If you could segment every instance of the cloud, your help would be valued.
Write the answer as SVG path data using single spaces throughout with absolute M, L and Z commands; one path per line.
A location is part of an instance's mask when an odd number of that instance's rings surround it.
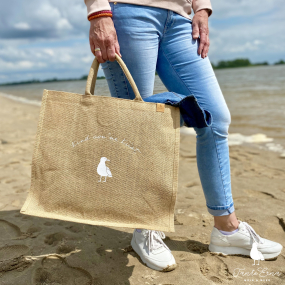
M 83 0 L 31 0 L 27 1 L 15 0 L 1 2 L 0 19 L 0 82 L 36 79 L 78 77 L 88 73 L 92 61 L 94 57 L 90 51 L 88 35 L 90 25 L 87 19 L 87 10 Z M 285 6 L 283 4 L 284 0 L 265 1 L 253 0 L 212 0 L 213 13 L 209 19 L 210 35 L 211 43 L 209 53 L 210 60 L 214 62 L 239 58 L 248 58 L 253 62 L 268 61 L 272 63 L 284 57 L 285 34 L 283 30 Z M 103 75 L 102 69 L 98 74 Z
M 0 37 L 3 38 L 13 39 L 18 38 L 33 38 L 40 39 L 54 38 L 61 39 L 70 36 L 78 36 L 86 35 L 86 29 L 88 26 L 88 21 L 86 21 L 86 9 L 84 1 L 68 0 L 55 1 L 49 0 L 31 0 L 27 1 L 13 0 L 1 3 L 0 18 Z
M 229 1 L 225 0 L 212 0 L 213 13 L 211 17 L 214 17 L 220 19 L 229 19 L 238 18 L 241 20 L 245 18 L 249 20 L 255 17 L 259 17 L 264 15 L 266 16 L 272 12 L 275 14 L 283 10 L 284 1 L 282 0 L 261 1 L 259 0 L 233 0 Z
M 30 29 L 30 25 L 28 23 L 22 22 L 18 22 L 20 23 L 17 23 L 13 26 L 17 29 L 22 30 L 29 30 Z
M 265 6 L 257 0 L 247 1 L 240 0 L 230 1 L 217 0 L 212 2 L 213 8 L 213 13 L 209 20 L 210 24 L 210 39 L 211 43 L 209 57 L 215 62 L 224 59 L 233 59 L 239 57 L 251 59 L 253 62 L 262 61 L 268 61 L 272 63 L 283 57 L 284 53 L 285 35 L 283 30 L 284 14 L 284 6 L 281 0 L 267 1 Z
M 0 18 L 0 82 L 36 79 L 45 79 L 49 77 L 68 78 L 81 76 L 87 73 L 94 57 L 90 52 L 88 36 L 89 32 L 89 23 L 87 19 L 87 11 L 84 1 L 72 0 L 63 0 L 59 1 L 49 0 L 31 0 L 27 1 L 11 0 L 10 1 L 1 3 Z M 102 76 L 102 70 L 98 73 Z
M 89 52 L 89 44 L 86 40 L 79 43 L 74 43 L 68 46 L 44 47 L 37 46 L 18 50 L 18 46 L 7 49 L 0 49 L 0 80 L 2 78 L 2 82 L 6 82 L 8 77 L 11 81 L 22 81 L 32 79 L 46 79 L 47 74 L 54 74 L 49 77 L 66 78 L 74 78 L 79 77 L 88 73 L 94 56 Z M 2 77 L 6 74 L 6 79 Z

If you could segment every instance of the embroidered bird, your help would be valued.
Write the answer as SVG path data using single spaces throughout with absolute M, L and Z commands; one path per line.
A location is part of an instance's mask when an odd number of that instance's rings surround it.
M 105 157 L 101 157 L 100 161 L 97 168 L 97 172 L 100 176 L 100 181 L 97 182 L 106 182 L 106 177 L 109 176 L 107 177 L 112 177 L 111 171 L 110 170 L 105 164 L 106 161 L 111 161 Z M 102 176 L 105 177 L 105 181 L 101 181 Z
M 255 263 L 256 260 L 258 260 L 258 264 L 257 265 L 259 265 L 259 260 L 264 260 L 264 258 L 261 252 L 257 249 L 257 245 L 259 245 L 255 242 L 253 242 L 251 251 L 250 252 L 250 256 L 253 260 L 254 258 L 254 264 L 252 265 L 256 265 Z

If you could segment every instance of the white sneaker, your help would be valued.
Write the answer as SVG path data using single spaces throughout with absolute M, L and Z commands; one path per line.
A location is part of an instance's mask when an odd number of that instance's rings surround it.
M 177 265 L 173 256 L 169 248 L 165 244 L 165 243 L 161 240 L 165 238 L 165 234 L 160 231 L 148 230 L 142 229 L 140 233 L 134 230 L 133 237 L 131 241 L 131 245 L 133 249 L 140 257 L 143 263 L 147 266 L 155 270 L 162 271 L 170 271 L 176 269 Z
M 251 256 L 254 259 L 250 253 L 252 251 L 252 254 L 257 246 L 258 251 L 262 254 L 265 260 L 272 259 L 278 256 L 281 252 L 283 248 L 281 244 L 260 237 L 248 223 L 237 220 L 240 222 L 238 228 L 239 230 L 233 234 L 229 235 L 225 235 L 220 232 L 216 227 L 213 227 L 209 248 L 210 252 L 222 253 L 226 255 L 234 255 L 239 254 Z

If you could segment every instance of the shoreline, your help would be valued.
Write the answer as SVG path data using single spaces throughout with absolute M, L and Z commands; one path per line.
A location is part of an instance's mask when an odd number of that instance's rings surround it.
M 24 97 L 22 97 L 14 95 L 1 92 L 0 91 L 0 96 L 5 97 L 3 98 L 7 98 L 16 102 L 38 106 L 40 107 L 41 105 L 41 101 L 35 100 L 31 100 Z
M 229 60 L 231 61 L 223 60 L 219 61 L 220 63 L 222 62 L 230 65 L 221 67 L 220 65 L 219 67 L 219 63 L 215 64 L 212 61 L 211 63 L 214 70 L 234 69 L 237 68 L 245 68 L 264 67 L 277 66 L 281 66 L 285 64 L 284 61 L 281 63 L 276 62 L 274 63 L 269 64 L 268 62 L 254 63 L 250 63 L 252 62 L 248 61 L 249 65 L 237 65 L 231 66 L 232 63 L 240 59 L 237 59 L 233 60 Z M 3 86 L 11 86 L 22 85 L 31 84 L 44 83 L 65 82 L 72 81 L 87 80 L 88 74 L 87 74 L 77 78 L 52 78 L 44 80 L 39 80 L 33 79 L 35 80 L 29 80 L 25 81 L 0 83 L 0 87 Z M 106 79 L 105 76 L 98 76 L 96 80 Z M 249 60 L 247 59 L 242 59 L 243 60 Z M 157 75 L 157 71 L 155 74 Z
M 280 153 L 280 158 L 285 158 L 285 145 L 284 147 L 279 144 L 274 143 L 274 139 L 268 137 L 264 134 L 260 133 L 247 136 L 239 133 L 229 133 L 229 146 L 238 145 L 244 145 L 251 146 L 255 148 L 263 149 L 267 149 L 274 152 Z M 0 93 L 0 98 L 3 97 L 19 103 L 32 105 L 40 107 L 41 105 L 41 101 L 35 100 L 31 100 L 24 97 L 17 96 L 1 92 Z M 193 128 L 182 127 L 181 130 L 182 133 L 190 135 L 195 136 L 196 134 Z M 267 147 L 264 143 L 270 143 Z

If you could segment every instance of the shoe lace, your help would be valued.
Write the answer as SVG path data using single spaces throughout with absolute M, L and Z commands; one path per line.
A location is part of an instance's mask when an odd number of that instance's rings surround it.
M 243 222 L 243 223 L 253 239 L 256 243 L 260 243 L 263 244 L 264 242 L 263 240 L 255 231 L 247 222 Z
M 166 245 L 166 244 L 161 240 L 165 238 L 165 234 L 161 231 L 148 230 L 144 230 L 143 233 L 143 234 L 147 239 L 147 241 L 146 241 L 149 251 L 149 252 L 153 250 L 157 249 L 163 246 L 169 250 L 169 249 Z

